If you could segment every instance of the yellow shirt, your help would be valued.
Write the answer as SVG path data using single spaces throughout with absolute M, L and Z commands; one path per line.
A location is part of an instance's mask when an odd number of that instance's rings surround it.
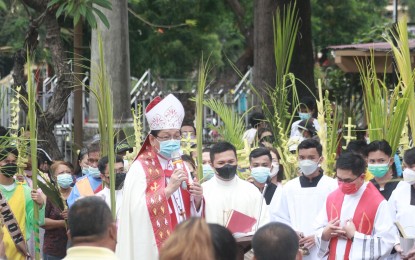
M 113 260 L 119 260 L 115 254 L 114 252 L 107 248 L 102 247 L 88 246 L 73 246 L 67 250 L 67 254 L 64 260 L 90 260 L 94 259 Z

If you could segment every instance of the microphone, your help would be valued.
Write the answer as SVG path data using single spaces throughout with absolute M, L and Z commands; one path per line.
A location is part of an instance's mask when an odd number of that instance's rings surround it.
M 262 212 L 262 208 L 264 200 L 264 195 L 268 186 L 267 181 L 264 185 L 263 192 L 262 190 L 261 196 L 261 200 L 259 212 L 258 216 L 259 215 L 256 226 L 255 231 L 255 233 L 258 229 L 261 216 Z
M 174 169 L 178 169 L 183 170 L 187 175 L 188 173 L 188 181 L 190 177 L 187 170 L 184 164 L 180 154 L 179 151 L 175 151 L 171 153 L 172 158 L 172 162 Z M 187 190 L 188 184 L 186 181 L 183 181 L 181 185 L 182 189 Z

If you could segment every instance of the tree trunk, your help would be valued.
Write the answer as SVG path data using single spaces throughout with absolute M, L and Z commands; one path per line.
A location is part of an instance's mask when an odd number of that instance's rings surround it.
M 26 47 L 31 55 L 37 46 L 37 31 L 42 22 L 39 21 L 44 21 L 46 26 L 47 33 L 46 40 L 47 46 L 50 50 L 53 62 L 53 66 L 58 80 L 56 88 L 48 106 L 45 111 L 38 107 L 36 112 L 37 116 L 37 132 L 38 146 L 48 152 L 52 159 L 62 159 L 62 155 L 58 148 L 56 140 L 54 136 L 54 126 L 61 121 L 66 112 L 68 103 L 68 98 L 72 90 L 73 80 L 69 65 L 66 63 L 67 59 L 60 35 L 60 29 L 54 12 L 46 12 L 44 18 L 37 21 L 32 20 L 26 35 L 26 41 L 24 47 L 16 52 L 13 71 L 14 87 L 23 86 L 21 93 L 23 97 L 27 99 L 27 92 L 24 87 L 27 80 L 25 75 L 24 66 L 26 62 Z M 41 13 L 45 12 L 47 1 L 35 0 L 24 0 L 25 4 Z M 27 115 L 28 109 L 24 102 L 19 102 Z
M 277 5 L 277 0 L 261 0 L 259 1 L 254 1 L 254 56 L 253 79 L 253 84 L 263 98 L 268 97 L 266 89 L 269 87 L 275 87 L 276 81 L 276 75 L 275 73 L 276 69 L 274 51 L 273 17 L 274 17 Z M 254 103 L 259 104 L 258 96 Z M 270 101 L 266 100 L 267 104 Z
M 311 20 L 311 5 L 310 0 L 304 0 L 300 1 L 297 1 L 297 5 L 298 11 L 300 21 L 299 32 L 294 48 L 290 70 L 296 77 L 298 79 L 296 83 L 298 95 L 300 98 L 304 96 L 310 96 L 310 90 L 314 93 L 316 92 L 314 77 L 314 60 L 312 43 Z M 293 0 L 286 1 L 280 1 L 284 3 L 284 4 L 293 3 Z M 307 86 L 305 86 L 298 80 L 300 80 Z M 280 3 L 281 9 L 283 6 Z M 308 91 L 307 87 L 310 89 Z

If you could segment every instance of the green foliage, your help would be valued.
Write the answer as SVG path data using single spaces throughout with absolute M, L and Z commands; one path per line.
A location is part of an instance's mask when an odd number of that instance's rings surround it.
M 368 0 L 364 1 L 356 0 L 311 0 L 312 12 L 312 27 L 314 42 L 317 47 L 323 48 L 330 45 L 334 45 L 351 43 L 358 39 L 360 34 L 368 31 L 375 25 L 384 23 L 386 18 L 384 18 L 385 8 L 388 1 L 386 0 Z
M 156 74 L 164 78 L 195 78 L 199 59 L 203 53 L 210 53 L 210 63 L 214 65 L 215 71 L 223 70 L 227 57 L 234 61 L 239 57 L 244 47 L 244 38 L 235 23 L 235 17 L 224 1 L 208 0 L 204 1 L 184 0 L 171 1 L 155 0 L 142 0 L 138 1 L 130 1 L 131 9 L 139 14 L 141 20 L 132 15 L 129 16 L 131 69 L 133 75 L 139 75 L 149 68 Z M 242 0 L 243 4 L 250 2 Z
M 97 8 L 94 6 L 98 6 L 110 10 L 112 9 L 111 1 L 107 0 L 51 0 L 48 4 L 48 8 L 57 8 L 56 13 L 57 18 L 64 14 L 65 18 L 69 16 L 73 17 L 74 26 L 76 25 L 81 17 L 85 18 L 85 19 L 92 28 L 97 28 L 97 21 L 94 15 L 97 15 L 104 25 L 109 29 L 109 22 L 105 15 Z
M 226 141 L 232 144 L 239 150 L 244 148 L 244 144 L 243 135 L 245 131 L 244 115 L 241 116 L 230 107 L 225 104 L 219 100 L 215 99 L 208 99 L 203 101 L 203 104 L 209 108 L 217 114 L 223 123 L 219 127 L 211 126 L 209 128 L 216 130 L 224 141 Z

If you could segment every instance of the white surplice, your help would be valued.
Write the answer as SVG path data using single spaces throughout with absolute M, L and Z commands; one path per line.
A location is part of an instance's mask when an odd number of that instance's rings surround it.
M 116 214 L 116 219 L 117 223 L 119 223 L 120 217 L 120 211 L 122 203 L 123 193 L 123 189 L 119 189 L 121 190 L 115 190 Z M 108 187 L 104 187 L 101 191 L 94 195 L 97 196 L 98 196 L 104 199 L 108 206 L 111 208 L 111 199 L 110 190 Z
M 412 185 L 406 182 L 402 181 L 395 189 L 392 194 L 388 201 L 389 206 L 391 211 L 394 222 L 399 222 L 403 228 L 405 232 L 408 237 L 415 237 L 415 205 L 411 205 L 411 191 Z M 400 243 L 399 236 L 396 232 L 396 240 L 395 244 Z M 399 254 L 394 254 L 396 259 L 400 259 Z
M 202 184 L 205 203 L 205 217 L 207 222 L 219 224 L 224 226 L 232 209 L 259 220 L 259 226 L 269 223 L 269 212 L 265 200 L 262 195 L 256 187 L 250 183 L 241 179 L 237 175 L 231 181 L 223 181 L 215 176 Z M 252 231 L 255 231 L 256 226 L 255 224 Z
M 386 259 L 389 255 L 395 243 L 395 237 L 396 231 L 387 201 L 383 200 L 380 204 L 377 210 L 371 235 L 365 235 L 356 231 L 354 237 L 351 247 L 349 258 L 351 260 L 380 259 Z M 353 219 L 354 214 L 361 197 L 367 186 L 367 182 L 365 182 L 356 193 L 349 195 L 345 195 L 341 209 L 340 216 L 340 225 L 344 226 L 349 219 Z M 316 228 L 316 244 L 319 249 L 318 255 L 321 257 L 328 253 L 330 241 L 325 241 L 321 239 L 323 230 L 328 223 L 326 208 L 325 206 L 320 212 L 316 220 L 315 226 Z M 336 249 L 336 259 L 344 259 L 347 240 L 339 238 Z M 326 206 L 326 200 L 324 204 Z
M 314 221 L 320 211 L 324 206 L 324 202 L 329 194 L 338 187 L 336 180 L 323 174 L 316 187 L 302 187 L 300 183 L 300 176 L 287 182 L 282 190 L 281 199 L 276 201 L 276 203 L 271 202 L 270 211 L 271 221 L 275 221 L 284 223 L 292 227 L 295 231 L 302 232 L 306 237 L 314 234 Z M 317 250 L 315 246 L 309 250 L 311 255 L 303 256 L 303 260 L 317 259 Z
M 122 205 L 120 212 L 120 219 L 118 229 L 118 241 L 116 251 L 117 256 L 121 259 L 130 260 L 140 259 L 153 260 L 157 260 L 159 255 L 151 221 L 148 211 L 145 192 L 147 187 L 146 174 L 140 162 L 136 159 L 131 166 L 127 174 L 124 184 L 124 193 Z M 182 220 L 179 214 L 180 210 L 176 207 L 184 208 L 184 204 L 178 190 L 171 196 L 175 196 L 177 203 L 173 203 L 174 209 L 169 209 L 170 212 L 174 211 L 178 220 Z M 163 170 L 172 170 L 173 166 L 171 162 L 159 156 L 157 157 Z M 193 216 L 201 216 L 203 204 L 198 212 L 195 207 L 194 201 L 191 201 L 191 210 L 190 214 Z M 166 178 L 166 183 L 168 183 L 169 178 Z

